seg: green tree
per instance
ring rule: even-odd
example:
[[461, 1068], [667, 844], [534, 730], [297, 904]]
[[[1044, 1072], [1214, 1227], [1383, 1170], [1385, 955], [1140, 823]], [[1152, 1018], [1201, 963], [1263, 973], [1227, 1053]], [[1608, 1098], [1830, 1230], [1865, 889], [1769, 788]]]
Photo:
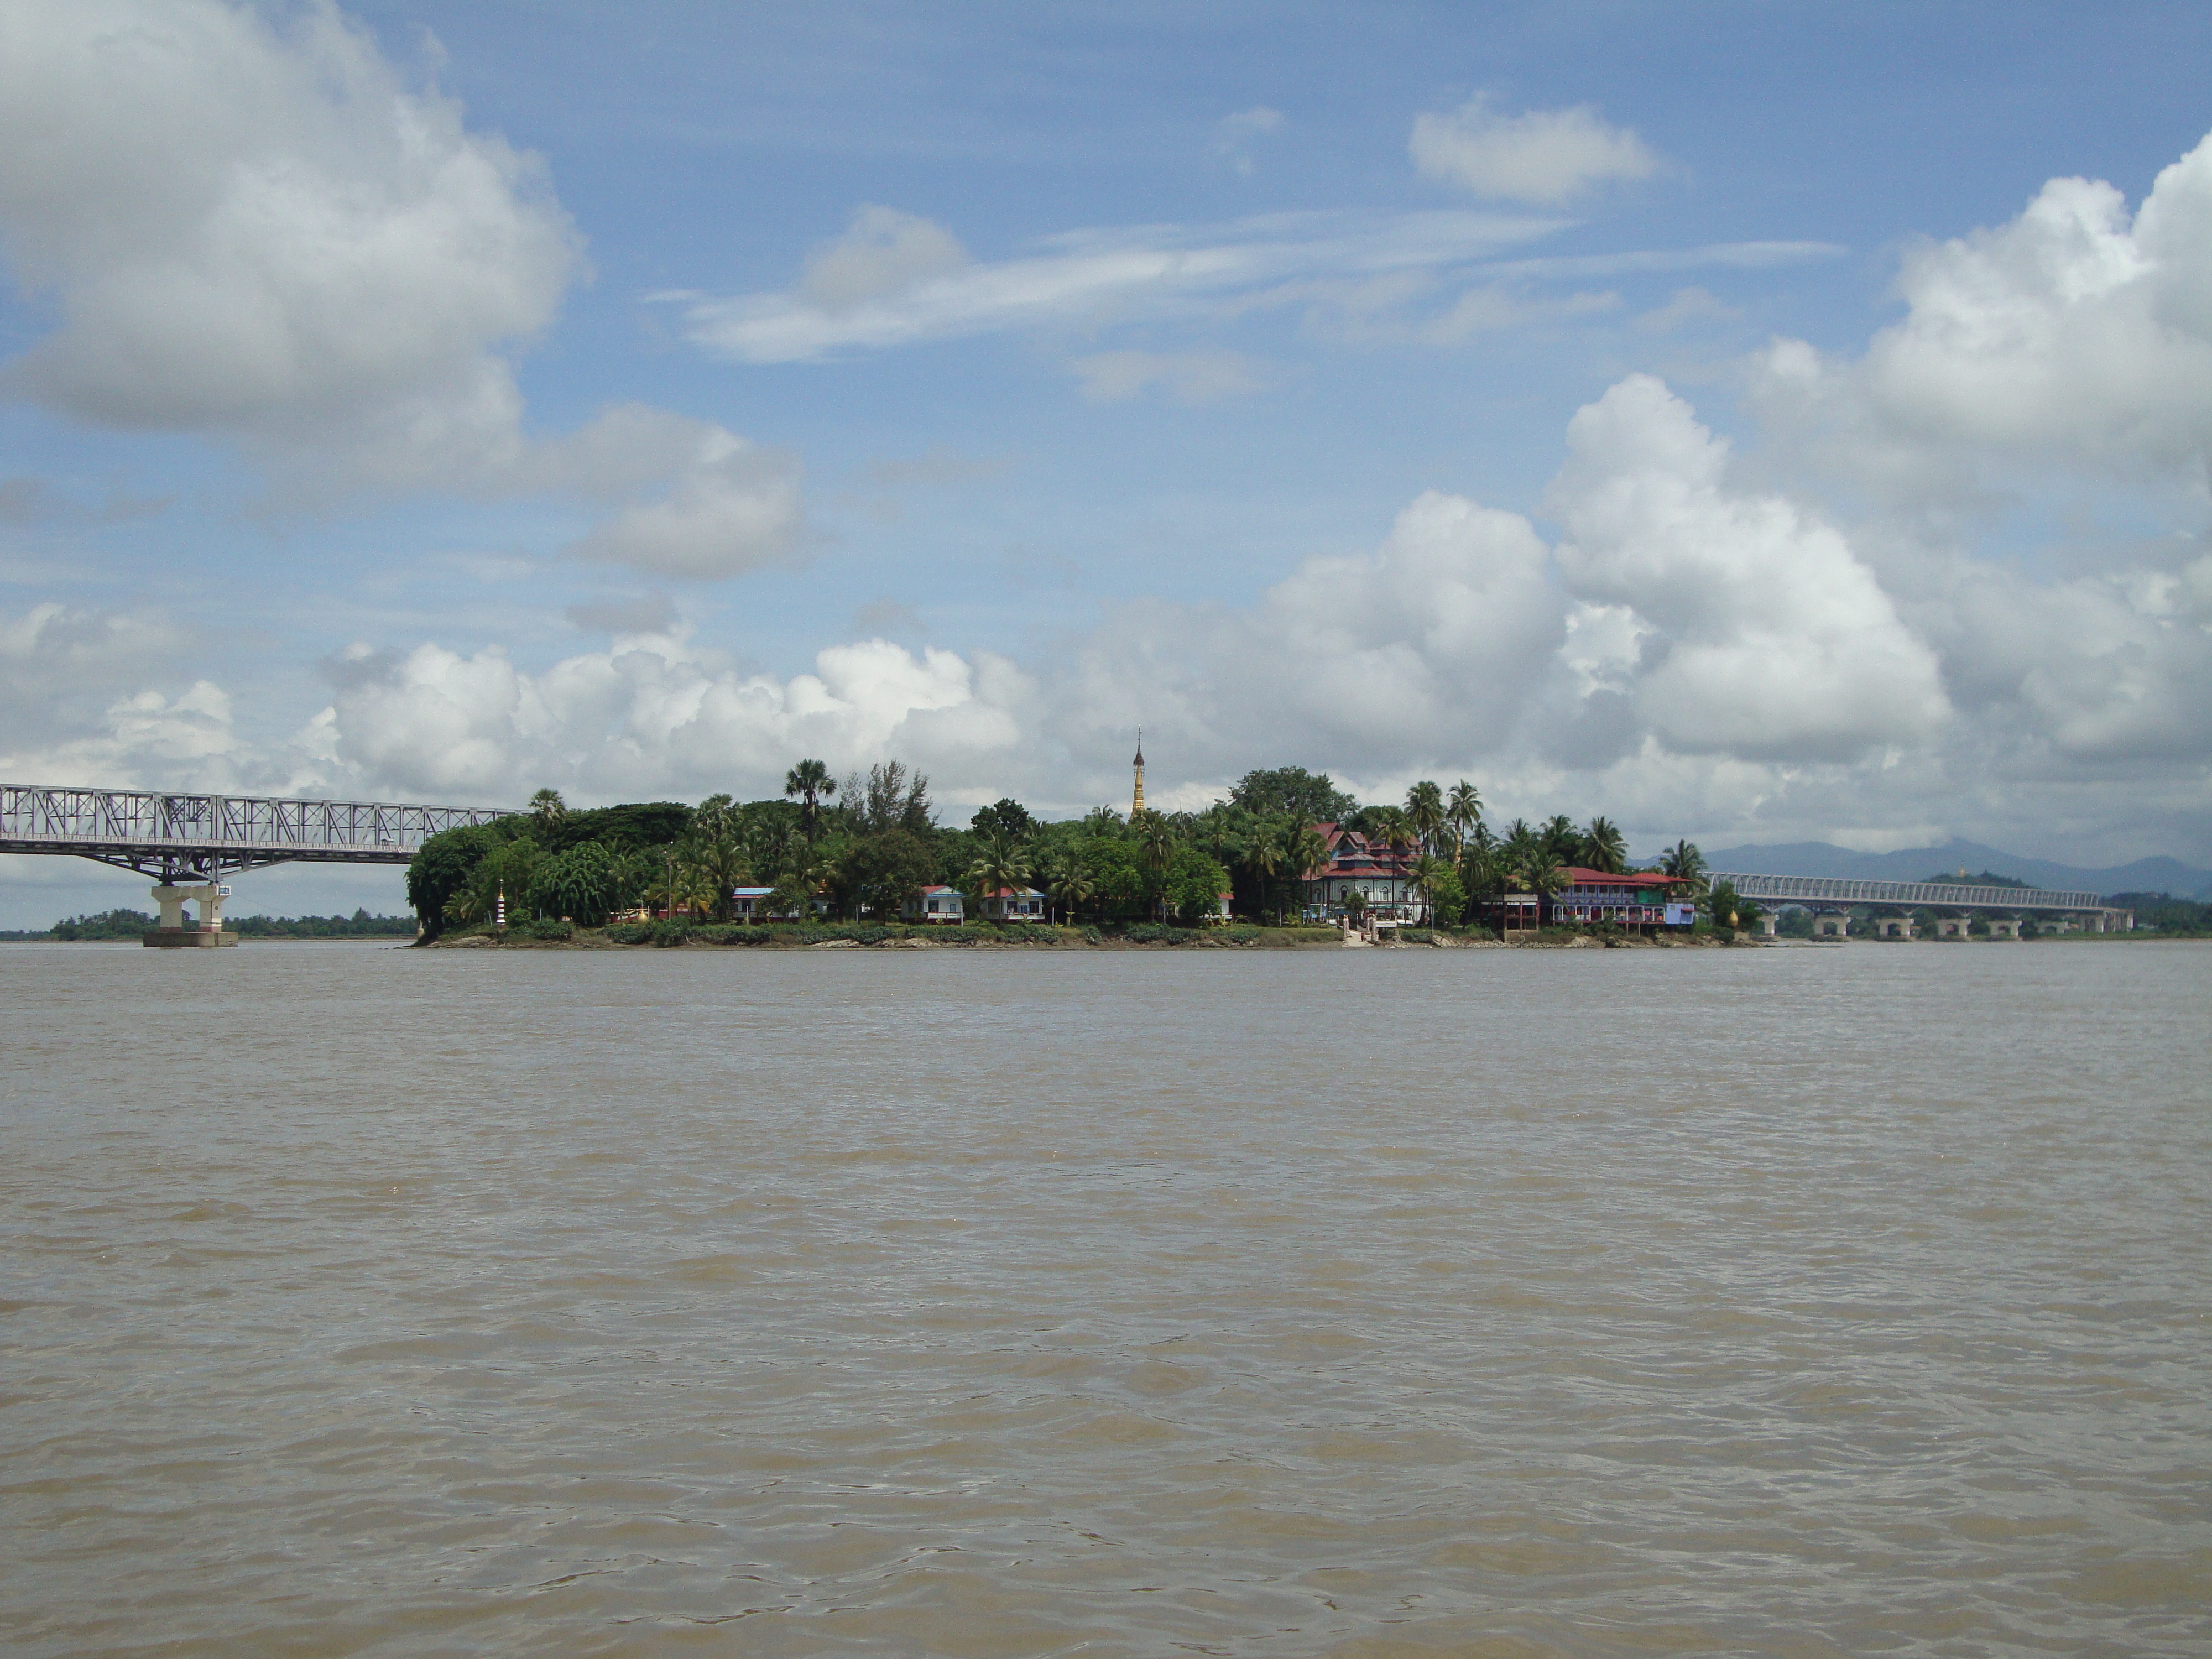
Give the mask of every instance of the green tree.
[[1137, 842], [1139, 864], [1146, 874], [1151, 890], [1159, 897], [1164, 919], [1164, 878], [1177, 844], [1174, 826], [1164, 814], [1147, 809], [1132, 815], [1131, 824]]
[[1298, 766], [1249, 771], [1230, 792], [1231, 803], [1261, 817], [1297, 817], [1309, 823], [1340, 823], [1357, 810], [1358, 803], [1352, 796], [1338, 789], [1327, 775], [1315, 775]]
[[974, 902], [974, 914], [979, 917], [988, 914], [988, 902], [1008, 889], [1018, 894], [1027, 888], [1030, 872], [1024, 844], [1018, 838], [1000, 830], [976, 836], [977, 851], [963, 884], [964, 893]]
[[1164, 902], [1166, 912], [1189, 926], [1218, 911], [1221, 896], [1231, 890], [1228, 872], [1201, 848], [1189, 842], [1176, 846], [1162, 879]]
[[1568, 817], [1562, 812], [1548, 819], [1539, 832], [1546, 849], [1555, 863], [1564, 865], [1571, 862], [1580, 855], [1582, 837]]
[[934, 848], [911, 830], [893, 827], [855, 837], [848, 845], [840, 866], [844, 892], [856, 910], [863, 904], [881, 916], [894, 917], [926, 887], [936, 880], [937, 860]]
[[992, 805], [978, 808], [971, 818], [970, 829], [978, 836], [1001, 835], [1018, 842], [1027, 838], [1036, 828], [1035, 819], [1020, 803], [1009, 798], [1002, 798]]
[[1304, 903], [1314, 875], [1325, 863], [1329, 852], [1325, 839], [1311, 822], [1289, 819], [1282, 820], [1280, 860], [1282, 871], [1301, 904]]
[[1580, 858], [1584, 867], [1604, 873], [1619, 874], [1626, 870], [1626, 842], [1620, 830], [1608, 817], [1594, 817], [1581, 837]]
[[1039, 872], [1048, 899], [1071, 919], [1094, 896], [1097, 887], [1081, 843], [1072, 842], [1052, 848]]
[[1693, 895], [1701, 894], [1705, 890], [1707, 869], [1704, 857], [1695, 844], [1679, 839], [1676, 846], [1663, 855], [1661, 866], [1662, 873], [1685, 882]]
[[703, 817], [700, 821], [723, 831], [717, 836], [701, 835], [679, 846], [678, 859], [693, 872], [706, 896], [711, 915], [717, 922], [726, 922], [731, 917], [734, 888], [750, 879], [751, 872], [750, 857], [733, 823]]
[[568, 811], [562, 796], [556, 790], [548, 787], [538, 790], [532, 797], [529, 805], [529, 811], [538, 822], [540, 831], [547, 834], [547, 840], [568, 816]]
[[1454, 861], [1455, 869], [1460, 867], [1463, 851], [1483, 821], [1482, 805], [1479, 789], [1471, 782], [1462, 778], [1454, 785], [1447, 799], [1445, 808], [1446, 818], [1454, 834]]
[[1438, 838], [1447, 822], [1447, 809], [1440, 787], [1432, 781], [1422, 780], [1413, 784], [1407, 792], [1404, 811], [1407, 820], [1425, 851], [1434, 853], [1437, 848]]
[[604, 843], [588, 841], [552, 856], [538, 865], [530, 898], [532, 907], [551, 916], [568, 918], [582, 927], [601, 927], [618, 898], [620, 872], [615, 855]]
[[409, 863], [405, 879], [408, 902], [416, 914], [424, 943], [435, 939], [444, 931], [447, 902], [467, 884], [477, 864], [506, 837], [494, 824], [455, 828], [428, 837]]
[[788, 770], [784, 787], [784, 794], [800, 801], [803, 835], [811, 846], [817, 836], [821, 801], [836, 794], [838, 787], [824, 763], [817, 759], [803, 759]]
[[1430, 925], [1432, 921], [1434, 896], [1440, 876], [1449, 873], [1450, 866], [1430, 852], [1423, 851], [1413, 862], [1407, 872], [1413, 890], [1420, 895], [1423, 925]]

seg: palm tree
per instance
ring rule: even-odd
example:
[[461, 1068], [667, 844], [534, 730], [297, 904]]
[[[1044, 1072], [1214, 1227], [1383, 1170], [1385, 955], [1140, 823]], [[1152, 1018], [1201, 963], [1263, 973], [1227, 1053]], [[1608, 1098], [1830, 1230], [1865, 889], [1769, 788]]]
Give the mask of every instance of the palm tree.
[[1551, 857], [1548, 849], [1540, 848], [1535, 856], [1520, 872], [1527, 888], [1537, 899], [1537, 922], [1540, 928], [1543, 922], [1546, 906], [1559, 891], [1569, 884], [1570, 879], [1565, 869]]
[[1328, 845], [1316, 826], [1294, 817], [1283, 820], [1283, 831], [1279, 854], [1281, 867], [1301, 884], [1301, 897], [1310, 873], [1322, 866], [1328, 856]]
[[567, 817], [567, 809], [561, 795], [555, 788], [540, 788], [531, 798], [529, 808], [541, 830], [549, 830], [559, 825]]
[[1661, 868], [1662, 873], [1685, 882], [1692, 893], [1700, 894], [1705, 890], [1707, 869], [1704, 858], [1697, 845], [1679, 839], [1676, 846], [1663, 855]]
[[[1263, 907], [1274, 878], [1282, 865], [1285, 848], [1285, 837], [1280, 826], [1273, 823], [1259, 823], [1243, 844], [1240, 861], [1260, 878]], [[1278, 920], [1279, 924], [1281, 917], [1279, 907]]]
[[1027, 885], [1031, 870], [1024, 845], [1019, 839], [1000, 830], [977, 836], [977, 854], [968, 872], [968, 884], [977, 900], [979, 912], [988, 914], [988, 903], [1004, 890], [1023, 890]]
[[1160, 890], [1161, 916], [1164, 921], [1164, 875], [1176, 851], [1176, 837], [1174, 825], [1165, 815], [1150, 808], [1132, 815], [1131, 826], [1138, 836], [1139, 862]]
[[733, 833], [719, 837], [696, 842], [679, 850], [679, 854], [696, 873], [702, 886], [711, 895], [710, 910], [716, 921], [728, 921], [733, 889], [750, 876], [750, 861], [743, 843]]
[[1446, 800], [1445, 817], [1455, 835], [1455, 868], [1459, 867], [1462, 855], [1469, 839], [1483, 821], [1481, 799], [1476, 786], [1463, 778], [1454, 785]]
[[1504, 860], [1491, 845], [1478, 843], [1466, 848], [1467, 856], [1461, 868], [1462, 883], [1470, 895], [1492, 897], [1499, 902], [1500, 930], [1502, 937], [1504, 920], [1502, 901], [1507, 878], [1507, 867]]
[[1426, 852], [1435, 851], [1437, 838], [1446, 823], [1446, 809], [1441, 789], [1433, 781], [1422, 780], [1417, 782], [1408, 789], [1404, 810], [1407, 820]]
[[1608, 819], [1601, 816], [1592, 818], [1582, 838], [1582, 859], [1587, 868], [1606, 873], [1620, 874], [1626, 868], [1626, 841], [1620, 829]]
[[1578, 856], [1582, 839], [1570, 818], [1563, 812], [1547, 820], [1540, 833], [1546, 848], [1555, 862], [1563, 864]]
[[1447, 866], [1432, 854], [1424, 850], [1411, 866], [1409, 874], [1415, 890], [1421, 894], [1423, 926], [1431, 926], [1431, 901], [1434, 882]]
[[800, 799], [804, 833], [810, 848], [816, 838], [820, 801], [836, 793], [837, 785], [824, 763], [817, 759], [803, 759], [788, 771], [783, 790], [785, 796]]
[[1052, 853], [1042, 872], [1048, 897], [1073, 920], [1075, 912], [1096, 894], [1096, 884], [1079, 847], [1072, 844], [1060, 847]]

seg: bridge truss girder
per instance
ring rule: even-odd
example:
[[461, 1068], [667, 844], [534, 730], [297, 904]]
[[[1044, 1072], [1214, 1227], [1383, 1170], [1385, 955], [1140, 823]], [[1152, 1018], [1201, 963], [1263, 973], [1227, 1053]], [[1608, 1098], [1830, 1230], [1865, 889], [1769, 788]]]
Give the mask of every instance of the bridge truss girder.
[[512, 816], [503, 810], [41, 786], [0, 785], [0, 853], [72, 855], [171, 882], [210, 879], [288, 862], [405, 864], [432, 834]]

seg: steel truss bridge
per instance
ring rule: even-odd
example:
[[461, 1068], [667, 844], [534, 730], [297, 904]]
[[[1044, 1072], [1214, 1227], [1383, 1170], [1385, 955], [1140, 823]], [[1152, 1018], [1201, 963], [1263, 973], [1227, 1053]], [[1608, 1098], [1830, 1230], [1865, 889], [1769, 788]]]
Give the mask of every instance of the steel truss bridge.
[[1711, 884], [1729, 883], [1741, 896], [1765, 903], [1793, 902], [1813, 909], [1865, 905], [1909, 909], [1916, 908], [2120, 914], [2094, 893], [1881, 880], [1787, 877], [1748, 873], [1711, 872], [1707, 878]]
[[428, 836], [449, 829], [488, 823], [513, 813], [494, 809], [0, 784], [0, 853], [74, 855], [175, 883], [180, 879], [216, 881], [225, 875], [291, 861], [362, 864], [405, 864]]

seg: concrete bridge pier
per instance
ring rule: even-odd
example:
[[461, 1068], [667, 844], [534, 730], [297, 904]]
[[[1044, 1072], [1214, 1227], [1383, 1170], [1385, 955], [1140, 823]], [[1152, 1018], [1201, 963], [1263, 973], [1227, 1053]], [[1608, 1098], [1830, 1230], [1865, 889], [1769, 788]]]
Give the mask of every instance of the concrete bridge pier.
[[2004, 919], [1990, 918], [1988, 922], [1990, 935], [1992, 939], [2005, 938], [2014, 939], [2020, 939], [2020, 921], [2016, 919]]
[[1879, 917], [1875, 922], [1876, 938], [1911, 939], [1917, 937], [1917, 928], [1912, 918], [1905, 916]]
[[1815, 915], [1814, 919], [1814, 935], [1816, 939], [1829, 938], [1842, 939], [1848, 938], [1849, 919], [1845, 915]]
[[[221, 910], [226, 888], [212, 881], [203, 884], [184, 885], [164, 882], [149, 890], [160, 909], [158, 928], [143, 935], [143, 943], [149, 947], [209, 947], [235, 946], [238, 938], [222, 930]], [[184, 905], [188, 902], [197, 905], [199, 922], [197, 931], [186, 931], [184, 925]]]
[[1970, 938], [1970, 919], [1962, 915], [1941, 917], [1936, 921], [1936, 938], [1940, 939], [1950, 939], [1965, 940]]
[[1771, 913], [1760, 916], [1758, 920], [1759, 931], [1763, 938], [1773, 939], [1778, 936], [1778, 918]]

